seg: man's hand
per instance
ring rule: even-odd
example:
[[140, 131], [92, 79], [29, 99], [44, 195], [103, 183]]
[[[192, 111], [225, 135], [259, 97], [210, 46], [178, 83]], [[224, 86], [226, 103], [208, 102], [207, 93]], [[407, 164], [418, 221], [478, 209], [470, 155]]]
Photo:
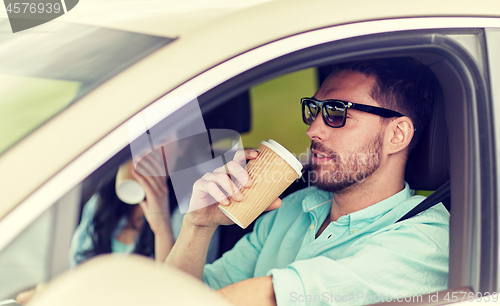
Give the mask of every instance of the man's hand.
[[[254, 150], [247, 150], [243, 151], [238, 151], [234, 160], [223, 167], [217, 169], [212, 173], [208, 173], [195, 183], [193, 187], [193, 194], [191, 199], [189, 211], [184, 218], [179, 236], [166, 261], [166, 263], [198, 278], [203, 280], [203, 269], [205, 264], [209, 243], [218, 225], [228, 225], [233, 223], [218, 207], [217, 203], [224, 205], [229, 204], [228, 196], [237, 201], [242, 201], [244, 197], [242, 193], [238, 187], [249, 188], [253, 183], [244, 167], [247, 159], [254, 159], [258, 157], [258, 152]], [[278, 199], [269, 206], [268, 210], [278, 208], [281, 204], [281, 200]]]
[[[216, 169], [214, 172], [205, 174], [202, 178], [195, 183], [193, 187], [193, 194], [190, 203], [189, 212], [184, 220], [197, 227], [215, 228], [219, 225], [229, 225], [234, 223], [227, 216], [218, 209], [218, 205], [213, 204], [230, 205], [229, 198], [238, 202], [243, 200], [244, 196], [240, 189], [245, 188], [250, 188], [253, 183], [245, 168], [246, 160], [251, 160], [257, 158], [258, 152], [254, 150], [237, 151], [234, 160], [221, 167]], [[278, 208], [281, 204], [281, 199], [276, 199], [267, 210]]]

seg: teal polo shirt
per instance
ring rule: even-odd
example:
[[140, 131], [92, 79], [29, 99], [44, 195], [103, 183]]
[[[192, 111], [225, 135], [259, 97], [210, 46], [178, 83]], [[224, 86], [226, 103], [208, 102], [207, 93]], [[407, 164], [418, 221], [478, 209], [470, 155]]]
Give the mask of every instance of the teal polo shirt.
[[331, 210], [332, 194], [310, 187], [294, 193], [284, 199], [281, 207], [262, 216], [256, 222], [253, 232], [246, 235], [229, 251], [212, 264], [206, 265], [204, 271], [204, 280], [211, 288], [218, 289], [239, 281], [254, 277], [272, 275], [277, 305], [361, 305], [388, 301], [447, 289], [449, 250], [449, 213], [443, 205], [439, 204], [405, 221], [394, 223], [423, 200], [423, 196], [412, 196], [409, 186], [405, 182], [405, 188], [395, 195], [364, 209], [341, 217], [336, 221], [330, 223], [319, 237], [314, 237]]

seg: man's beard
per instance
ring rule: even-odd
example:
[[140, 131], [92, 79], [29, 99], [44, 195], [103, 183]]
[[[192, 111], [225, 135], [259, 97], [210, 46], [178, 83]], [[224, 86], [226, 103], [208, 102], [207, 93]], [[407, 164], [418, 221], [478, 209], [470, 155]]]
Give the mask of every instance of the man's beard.
[[383, 135], [378, 135], [373, 142], [349, 153], [338, 153], [331, 150], [322, 144], [314, 141], [311, 142], [311, 150], [317, 150], [328, 157], [332, 158], [327, 164], [315, 164], [311, 163], [313, 176], [313, 185], [322, 190], [330, 192], [338, 192], [357, 183], [362, 182], [379, 168], [383, 139]]

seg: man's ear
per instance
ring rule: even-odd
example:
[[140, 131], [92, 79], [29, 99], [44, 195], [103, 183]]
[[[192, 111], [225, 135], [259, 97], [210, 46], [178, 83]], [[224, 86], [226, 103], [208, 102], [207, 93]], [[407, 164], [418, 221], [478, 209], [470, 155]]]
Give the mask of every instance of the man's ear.
[[413, 137], [414, 133], [414, 127], [413, 123], [409, 117], [405, 116], [394, 119], [387, 126], [386, 130], [387, 144], [387, 154], [394, 154], [404, 150], [408, 147]]

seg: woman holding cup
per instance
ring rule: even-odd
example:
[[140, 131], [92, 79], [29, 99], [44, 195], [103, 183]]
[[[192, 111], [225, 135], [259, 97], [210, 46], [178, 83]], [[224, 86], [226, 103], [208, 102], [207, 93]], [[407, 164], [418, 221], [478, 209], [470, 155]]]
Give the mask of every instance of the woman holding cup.
[[82, 219], [74, 234], [70, 251], [70, 264], [74, 266], [85, 260], [97, 255], [107, 253], [134, 253], [156, 258], [158, 262], [163, 262], [173, 244], [174, 240], [172, 229], [172, 216], [170, 210], [170, 204], [174, 204], [175, 197], [170, 197], [167, 182], [168, 175], [160, 175], [165, 168], [162, 164], [161, 153], [161, 152], [154, 152], [144, 157], [138, 165], [136, 170], [131, 161], [120, 168], [128, 170], [129, 182], [132, 178], [144, 193], [144, 197], [135, 203], [125, 202], [120, 199], [115, 190], [115, 180], [108, 182], [85, 204], [82, 214]]
[[[174, 141], [170, 140], [170, 144], [153, 151], [136, 162], [129, 161], [121, 166], [115, 179], [107, 183], [85, 204], [80, 224], [74, 233], [70, 250], [70, 265], [73, 267], [84, 261], [100, 254], [111, 253], [133, 253], [155, 258], [157, 262], [163, 263], [180, 231], [183, 217], [179, 210], [179, 204], [189, 201], [189, 197], [176, 198], [164, 160], [169, 160], [168, 169], [174, 169], [178, 157], [184, 155], [190, 145], [190, 141]], [[215, 260], [218, 254], [218, 235], [210, 245], [208, 262]], [[134, 193], [133, 189], [139, 189], [139, 197]], [[127, 188], [133, 191], [127, 194]]]

